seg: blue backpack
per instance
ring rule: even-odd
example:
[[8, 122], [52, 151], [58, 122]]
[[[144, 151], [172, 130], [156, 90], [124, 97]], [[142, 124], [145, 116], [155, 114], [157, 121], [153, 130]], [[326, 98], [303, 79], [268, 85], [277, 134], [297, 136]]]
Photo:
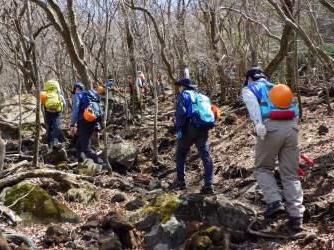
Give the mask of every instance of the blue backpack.
[[273, 120], [290, 120], [294, 118], [299, 116], [299, 114], [298, 105], [296, 101], [293, 101], [289, 108], [285, 109], [282, 109], [275, 106], [271, 101], [269, 97], [269, 93], [270, 91], [275, 85], [271, 83], [266, 80], [262, 79], [252, 83], [248, 84], [248, 88], [256, 97], [259, 103], [261, 112], [262, 118], [266, 119], [269, 118]]
[[215, 119], [214, 114], [211, 109], [211, 102], [210, 98], [203, 94], [194, 91], [188, 90], [185, 91], [189, 94], [191, 101], [191, 109], [190, 116], [191, 124], [197, 128], [202, 129], [212, 129], [215, 125]]
[[93, 91], [91, 90], [86, 90], [88, 91], [83, 91], [81, 94], [80, 110], [83, 111], [88, 108], [93, 112], [96, 117], [96, 120], [100, 122], [103, 116], [103, 112], [100, 103], [101, 99], [99, 95]]

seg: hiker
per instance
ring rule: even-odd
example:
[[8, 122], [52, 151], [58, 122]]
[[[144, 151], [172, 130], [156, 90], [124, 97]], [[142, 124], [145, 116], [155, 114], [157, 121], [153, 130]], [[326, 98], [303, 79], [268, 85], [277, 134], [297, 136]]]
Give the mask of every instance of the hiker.
[[161, 73], [160, 72], [157, 76], [157, 95], [160, 96], [162, 95], [164, 98], [165, 94], [165, 84], [164, 80], [165, 80]]
[[47, 142], [49, 150], [60, 149], [61, 145], [60, 143], [61, 135], [60, 125], [61, 121], [61, 114], [64, 109], [66, 104], [65, 99], [59, 84], [58, 80], [47, 80], [44, 85], [44, 89], [40, 95], [42, 104], [44, 108], [45, 112], [45, 120], [47, 128]]
[[[297, 174], [299, 149], [298, 148], [298, 105], [293, 99], [293, 95], [290, 89], [286, 85], [280, 84], [275, 86], [268, 81], [262, 69], [258, 67], [253, 67], [246, 74], [245, 86], [242, 90], [242, 96], [248, 110], [251, 119], [255, 126], [257, 137], [255, 152], [255, 176], [262, 191], [267, 207], [264, 213], [265, 217], [270, 218], [286, 210], [289, 216], [288, 229], [291, 235], [296, 235], [304, 229], [302, 228], [304, 207], [302, 204], [303, 200], [303, 193], [300, 181]], [[279, 171], [283, 188], [283, 193], [281, 194], [274, 176], [275, 161], [278, 156], [279, 166]], [[282, 202], [284, 196], [285, 202], [285, 208]]]
[[91, 148], [91, 137], [94, 131], [100, 131], [101, 128], [100, 123], [102, 120], [103, 113], [100, 104], [100, 97], [96, 89], [90, 90], [84, 90], [83, 84], [79, 82], [74, 84], [72, 94], [73, 94], [72, 113], [70, 128], [71, 136], [77, 135], [76, 144], [77, 157], [79, 162], [85, 160], [85, 158], [89, 158], [93, 159], [95, 163], [101, 164], [103, 163], [102, 159], [93, 152]]
[[209, 129], [214, 128], [214, 115], [211, 110], [211, 103], [209, 98], [197, 92], [196, 87], [190, 79], [186, 78], [182, 78], [176, 82], [179, 94], [178, 93], [175, 116], [175, 121], [177, 141], [176, 160], [177, 177], [172, 187], [176, 189], [186, 189], [185, 174], [185, 165], [187, 154], [191, 146], [195, 144], [197, 148], [204, 165], [204, 185], [200, 191], [205, 194], [210, 194], [214, 193], [212, 181], [213, 177], [213, 163], [209, 151], [209, 142], [208, 144]]
[[136, 84], [139, 88], [141, 95], [144, 96], [148, 93], [149, 89], [148, 83], [143, 72], [142, 71], [138, 71], [137, 74]]

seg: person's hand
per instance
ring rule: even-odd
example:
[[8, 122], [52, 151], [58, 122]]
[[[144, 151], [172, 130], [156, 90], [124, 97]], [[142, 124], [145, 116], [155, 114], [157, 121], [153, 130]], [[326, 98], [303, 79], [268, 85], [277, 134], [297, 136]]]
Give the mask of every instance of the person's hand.
[[71, 126], [70, 129], [70, 134], [73, 138], [75, 136], [77, 132], [77, 128], [75, 126]]
[[183, 134], [181, 130], [178, 130], [176, 134], [176, 136], [177, 140], [181, 140], [183, 136]]
[[264, 140], [267, 133], [267, 131], [265, 125], [261, 124], [263, 123], [260, 123], [256, 124], [256, 132], [257, 136], [258, 136], [263, 140]]

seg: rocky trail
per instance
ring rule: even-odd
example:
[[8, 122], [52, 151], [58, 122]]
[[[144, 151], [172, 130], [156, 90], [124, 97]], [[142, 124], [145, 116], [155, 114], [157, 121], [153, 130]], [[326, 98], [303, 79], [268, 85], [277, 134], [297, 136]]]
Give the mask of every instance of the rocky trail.
[[[282, 215], [273, 221], [266, 221], [261, 214], [265, 205], [252, 173], [255, 138], [251, 124], [247, 119], [245, 111], [241, 106], [230, 107], [222, 105], [222, 119], [219, 124], [211, 133], [211, 149], [215, 167], [214, 180], [216, 195], [204, 196], [199, 193], [202, 182], [202, 165], [195, 148], [189, 154], [187, 169], [187, 180], [189, 184], [187, 191], [169, 192], [169, 184], [173, 181], [175, 172], [174, 157], [176, 139], [173, 130], [173, 103], [171, 97], [159, 105], [158, 136], [159, 164], [151, 163], [153, 134], [153, 107], [149, 103], [140, 124], [130, 124], [126, 130], [120, 114], [114, 117], [110, 127], [111, 143], [108, 149], [114, 172], [110, 175], [99, 166], [89, 161], [78, 165], [73, 160], [73, 152], [68, 150], [69, 163], [47, 164], [47, 153], [42, 151], [42, 158], [46, 161], [37, 169], [32, 169], [30, 165], [33, 142], [27, 125], [23, 142], [23, 155], [17, 153], [16, 128], [15, 119], [2, 119], [0, 127], [7, 129], [7, 153], [5, 169], [1, 175], [0, 184], [1, 192], [1, 227], [9, 242], [11, 249], [29, 249], [16, 234], [24, 235], [38, 249], [195, 249], [334, 249], [334, 195], [333, 191], [334, 167], [334, 126], [332, 122], [333, 116], [327, 114], [326, 106], [318, 102], [317, 96], [303, 98], [304, 114], [300, 127], [300, 151], [315, 161], [314, 167], [305, 167], [306, 174], [302, 179], [306, 209], [305, 216], [305, 227], [307, 234], [303, 239], [288, 239], [284, 226], [287, 219], [286, 215]], [[13, 211], [17, 211], [19, 216], [13, 215]]]

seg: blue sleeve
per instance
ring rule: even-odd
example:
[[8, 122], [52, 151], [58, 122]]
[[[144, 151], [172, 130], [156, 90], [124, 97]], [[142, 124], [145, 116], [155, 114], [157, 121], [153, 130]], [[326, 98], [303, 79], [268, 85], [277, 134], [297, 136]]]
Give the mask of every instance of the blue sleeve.
[[183, 130], [187, 124], [191, 114], [191, 99], [189, 95], [187, 93], [183, 92], [184, 93], [179, 94], [177, 98], [176, 107], [175, 118], [175, 122], [176, 130]]
[[71, 122], [71, 126], [73, 126], [77, 123], [79, 118], [80, 104], [80, 94], [78, 93], [74, 95], [73, 94], [72, 101], [72, 107]]

